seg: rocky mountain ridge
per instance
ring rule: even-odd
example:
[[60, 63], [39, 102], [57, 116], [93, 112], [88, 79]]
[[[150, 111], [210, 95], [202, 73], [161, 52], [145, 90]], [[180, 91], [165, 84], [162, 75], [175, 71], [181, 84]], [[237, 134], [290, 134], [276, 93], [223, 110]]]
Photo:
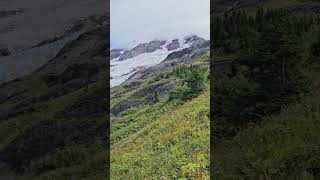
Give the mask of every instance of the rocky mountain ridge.
[[111, 71], [111, 77], [110, 86], [113, 87], [117, 86], [123, 83], [135, 73], [158, 64], [164, 60], [173, 53], [190, 47], [194, 47], [204, 43], [206, 40], [196, 35], [192, 35], [190, 36], [186, 36], [182, 38], [177, 38], [170, 40], [153, 40], [147, 43], [141, 43], [131, 49], [126, 50], [120, 49], [114, 49], [110, 50], [111, 58], [110, 62], [111, 66], [110, 73]]
[[[107, 112], [105, 104], [107, 101], [108, 91], [109, 87], [105, 80], [109, 77], [105, 70], [108, 68], [106, 61], [108, 54], [106, 50], [109, 46], [109, 42], [102, 40], [109, 36], [107, 25], [102, 27], [98, 26], [101, 22], [93, 26], [92, 30], [85, 32], [66, 44], [55, 57], [30, 74], [0, 85], [0, 125], [1, 133], [8, 134], [0, 136], [0, 167], [2, 163], [15, 174], [30, 174], [33, 178], [22, 178], [25, 179], [40, 179], [41, 174], [50, 172], [53, 179], [70, 179], [71, 177], [60, 178], [62, 173], [52, 174], [59, 167], [52, 167], [45, 170], [41, 170], [42, 166], [53, 161], [62, 162], [60, 158], [59, 152], [75, 147], [79, 149], [84, 146], [88, 149], [94, 149], [99, 146], [97, 143], [102, 142], [107, 142]], [[103, 167], [105, 163], [104, 157], [95, 162], [101, 162], [99, 166]], [[106, 153], [100, 149], [95, 153], [97, 158], [99, 153]], [[6, 179], [6, 174], [2, 175], [0, 171], [0, 179]], [[86, 163], [83, 161], [78, 161], [77, 164]], [[106, 175], [101, 175], [98, 179], [102, 179]], [[95, 174], [91, 175], [97, 177], [95, 171], [91, 170]], [[9, 131], [8, 127], [15, 127]], [[77, 176], [75, 172], [70, 176]], [[6, 138], [12, 138], [8, 142]]]
[[110, 51], [111, 55], [110, 60], [114, 59], [119, 58], [118, 60], [122, 61], [128, 59], [133, 58], [141, 54], [147, 53], [151, 53], [157, 50], [166, 48], [169, 51], [173, 51], [186, 45], [192, 46], [198, 44], [200, 44], [206, 41], [205, 39], [200, 37], [196, 35], [190, 35], [182, 38], [177, 38], [170, 40], [153, 40], [149, 42], [145, 43], [141, 43], [130, 49], [125, 50], [123, 49], [111, 49]]
[[62, 48], [82, 34], [98, 27], [103, 26], [107, 27], [108, 22], [107, 19], [108, 13], [105, 13], [109, 4], [102, 0], [78, 0], [62, 1], [48, 0], [44, 1], [38, 0], [31, 0], [27, 2], [16, 0], [5, 0], [0, 2], [0, 84], [28, 75], [45, 64], [56, 56]]
[[[209, 59], [210, 45], [210, 41], [208, 40], [203, 42], [184, 49], [177, 50], [170, 53], [164, 60], [159, 63], [155, 65], [138, 71], [134, 73], [122, 84], [111, 89], [110, 98], [111, 102], [114, 101], [119, 101], [113, 105], [110, 110], [111, 116], [117, 116], [123, 112], [133, 107], [138, 107], [153, 104], [155, 100], [153, 92], [157, 90], [159, 94], [157, 95], [160, 99], [168, 96], [169, 91], [182, 82], [178, 80], [174, 80], [166, 81], [160, 83], [150, 84], [147, 86], [143, 86], [143, 84], [148, 84], [153, 78], [158, 76], [164, 73], [167, 73], [180, 66], [193, 64], [195, 61], [204, 56]], [[130, 94], [128, 98], [122, 99], [120, 98], [126, 93]], [[205, 66], [209, 66], [209, 61], [202, 64]], [[136, 92], [132, 94], [128, 92]]]

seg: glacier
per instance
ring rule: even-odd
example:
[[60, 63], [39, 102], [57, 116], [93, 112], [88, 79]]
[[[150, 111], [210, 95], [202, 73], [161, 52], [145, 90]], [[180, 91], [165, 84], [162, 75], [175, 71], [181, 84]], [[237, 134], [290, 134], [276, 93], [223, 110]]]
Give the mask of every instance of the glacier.
[[112, 59], [110, 62], [110, 73], [111, 77], [110, 82], [110, 88], [120, 85], [133, 75], [135, 73], [141, 70], [158, 64], [165, 60], [170, 53], [186, 48], [190, 47], [192, 43], [183, 43], [183, 39], [179, 39], [179, 41], [182, 46], [179, 48], [172, 51], [168, 51], [167, 47], [166, 49], [167, 44], [171, 42], [172, 41], [166, 41], [166, 44], [165, 44], [159, 49], [151, 53], [144, 53], [132, 58], [126, 59], [122, 61], [119, 61], [119, 58]]

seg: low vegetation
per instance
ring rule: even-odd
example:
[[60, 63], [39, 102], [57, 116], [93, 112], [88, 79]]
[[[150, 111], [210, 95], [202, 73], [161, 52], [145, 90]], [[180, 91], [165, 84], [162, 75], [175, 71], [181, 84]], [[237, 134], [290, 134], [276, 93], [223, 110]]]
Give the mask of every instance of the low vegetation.
[[259, 178], [274, 179], [284, 178], [289, 179], [318, 179], [320, 163], [318, 156], [320, 142], [317, 137], [319, 136], [318, 128], [319, 112], [319, 82], [318, 78], [320, 74], [319, 63], [320, 58], [318, 53], [320, 20], [318, 16], [307, 14], [302, 15], [289, 12], [283, 9], [269, 9], [259, 8], [254, 15], [249, 15], [244, 11], [236, 11], [221, 15], [215, 15], [213, 19], [216, 24], [213, 31], [216, 42], [214, 40], [215, 56], [224, 57], [233, 57], [234, 70], [233, 74], [215, 81], [213, 98], [214, 116], [213, 120], [214, 150], [214, 175], [217, 179], [232, 178], [250, 178], [255, 179]]
[[158, 101], [151, 105], [147, 105], [137, 108], [131, 108], [122, 113], [121, 116], [112, 120], [111, 139], [111, 179], [139, 179], [152, 178], [159, 179], [163, 178], [192, 179], [209, 179], [209, 149], [210, 145], [209, 136], [210, 132], [209, 127], [210, 123], [209, 118], [210, 107], [209, 106], [209, 91], [208, 66], [205, 67], [200, 65], [199, 60], [203, 61], [203, 57], [193, 62], [198, 65], [182, 65], [169, 72], [163, 73], [152, 78], [148, 81], [148, 85], [170, 80], [175, 82], [178, 78], [183, 83], [175, 85], [167, 97]]

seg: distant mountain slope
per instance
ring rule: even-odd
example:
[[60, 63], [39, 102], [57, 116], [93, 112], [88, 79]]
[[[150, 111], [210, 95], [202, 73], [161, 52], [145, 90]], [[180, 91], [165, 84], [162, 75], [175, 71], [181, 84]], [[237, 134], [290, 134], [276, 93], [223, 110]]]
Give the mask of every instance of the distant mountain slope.
[[[79, 20], [83, 20], [91, 16], [107, 16], [108, 3], [103, 0], [70, 0], [66, 1], [62, 0], [48, 0], [44, 1], [40, 0], [31, 0], [27, 1], [13, 0], [4, 0], [0, 2], [0, 30], [9, 25], [13, 27], [6, 32], [0, 32], [0, 39], [1, 45], [5, 45], [14, 53], [31, 47], [47, 39], [61, 36]], [[37, 29], [36, 33], [33, 31]]]
[[179, 39], [167, 40], [154, 40], [147, 43], [141, 43], [131, 49], [125, 50], [112, 49], [110, 52], [114, 58], [110, 60], [111, 66], [110, 72], [111, 76], [111, 87], [118, 86], [130, 77], [130, 76], [139, 71], [158, 64], [166, 58], [170, 54], [175, 51], [178, 51], [183, 49], [201, 44], [206, 41], [206, 40], [195, 35], [190, 35], [192, 36], [187, 36]]
[[[66, 44], [56, 57], [29, 75], [0, 85], [0, 162], [17, 174], [28, 175], [26, 179], [68, 179], [72, 178], [83, 179], [104, 179], [106, 175], [105, 163], [107, 154], [105, 144], [107, 140], [107, 109], [105, 105], [109, 87], [106, 82], [107, 52], [108, 42], [103, 41], [108, 35], [107, 27], [97, 27], [81, 35], [74, 40]], [[7, 176], [0, 173], [0, 178]]]
[[108, 3], [102, 0], [70, 0], [66, 1], [62, 0], [48, 0], [44, 1], [38, 0], [31, 0], [27, 2], [16, 0], [5, 0], [0, 2], [0, 84], [29, 74], [55, 57], [58, 52], [63, 48], [65, 44], [75, 39], [81, 34], [97, 27], [95, 26], [103, 26], [107, 27], [106, 19], [107, 15]]
[[153, 40], [149, 42], [145, 43], [141, 43], [137, 45], [130, 49], [112, 49], [110, 50], [112, 54], [115, 54], [109, 59], [120, 58], [117, 60], [121, 61], [138, 56], [138, 55], [146, 53], [151, 53], [157, 50], [165, 49], [166, 50], [171, 51], [181, 48], [179, 49], [184, 48], [194, 45], [200, 44], [204, 42], [206, 40], [196, 35], [191, 35], [180, 38], [176, 38], [171, 40]]
[[137, 105], [141, 106], [149, 104], [152, 100], [154, 95], [153, 93], [154, 89], [159, 91], [159, 98], [161, 98], [168, 95], [168, 93], [173, 87], [177, 85], [174, 79], [166, 81], [152, 83], [152, 79], [153, 79], [162, 74], [167, 73], [180, 66], [189, 65], [200, 59], [203, 61], [204, 65], [209, 66], [208, 54], [210, 49], [210, 41], [207, 41], [199, 45], [173, 52], [164, 60], [160, 63], [151, 67], [139, 71], [131, 75], [129, 79], [119, 86], [112, 88], [110, 96], [111, 100], [111, 115], [116, 115], [128, 109]]

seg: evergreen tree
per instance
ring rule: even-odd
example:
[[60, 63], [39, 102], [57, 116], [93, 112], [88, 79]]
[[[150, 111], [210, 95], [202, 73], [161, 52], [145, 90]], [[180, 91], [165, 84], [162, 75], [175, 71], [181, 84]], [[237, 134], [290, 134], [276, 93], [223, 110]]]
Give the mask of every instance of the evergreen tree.
[[253, 109], [261, 110], [263, 109], [264, 113], [278, 109], [289, 100], [291, 95], [297, 94], [303, 91], [303, 85], [306, 81], [304, 75], [303, 70], [305, 59], [303, 54], [303, 50], [299, 42], [299, 38], [294, 34], [288, 34], [288, 28], [286, 19], [282, 19], [264, 27], [258, 40], [253, 55], [250, 57], [246, 57], [239, 62], [248, 67], [248, 70], [246, 76], [258, 84], [256, 100], [257, 98], [257, 106]]

